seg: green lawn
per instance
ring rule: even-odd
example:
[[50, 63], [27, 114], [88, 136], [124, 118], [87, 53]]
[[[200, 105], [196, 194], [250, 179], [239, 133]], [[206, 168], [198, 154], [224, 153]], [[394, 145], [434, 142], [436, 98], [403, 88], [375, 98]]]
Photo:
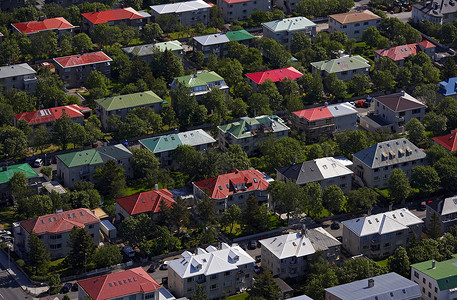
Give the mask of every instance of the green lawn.
[[[154, 189], [149, 186], [148, 186], [146, 182], [139, 180], [135, 180], [137, 181], [132, 182], [131, 186], [128, 187], [125, 191], [125, 196], [128, 196], [142, 192], [145, 192]], [[158, 185], [160, 189], [164, 187], [163, 186], [161, 183], [158, 183]]]
[[388, 259], [386, 257], [386, 259], [379, 261], [375, 261], [376, 263], [377, 264], [382, 267], [387, 267], [387, 263]]
[[248, 298], [249, 296], [249, 294], [247, 293], [244, 293], [240, 294], [228, 297], [227, 299], [234, 300], [243, 300]]
[[169, 33], [168, 36], [173, 39], [185, 38], [187, 37], [199, 35], [206, 35], [210, 34], [217, 33], [217, 30], [214, 28], [207, 28], [200, 34], [201, 33], [196, 33], [194, 29], [192, 29], [187, 33], [180, 31], [182, 32], [177, 32]]
[[[229, 226], [222, 228], [223, 233], [227, 235], [228, 237], [233, 239], [234, 238], [246, 235], [246, 233], [242, 231], [241, 225], [237, 223], [235, 223], [231, 232], [230, 231], [230, 226]], [[282, 220], [277, 216], [275, 214], [271, 213], [269, 216], [270, 225], [267, 231], [272, 230], [279, 228], [281, 228], [287, 226], [286, 222]]]
[[0, 211], [0, 229], [4, 229], [11, 228], [11, 224], [15, 221], [19, 219], [16, 210], [11, 206], [7, 207], [6, 207], [1, 210]]

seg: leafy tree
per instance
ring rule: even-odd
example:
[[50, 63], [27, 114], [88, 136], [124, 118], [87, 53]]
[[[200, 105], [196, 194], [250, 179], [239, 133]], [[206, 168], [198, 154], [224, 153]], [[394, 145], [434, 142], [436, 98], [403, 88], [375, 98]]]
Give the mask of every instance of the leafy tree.
[[229, 99], [228, 104], [228, 108], [231, 112], [233, 117], [238, 117], [247, 116], [247, 112], [248, 106], [243, 100], [242, 98], [236, 98], [232, 99]]
[[5, 92], [5, 99], [7, 100], [7, 104], [10, 104], [13, 108], [14, 113], [19, 113], [31, 111], [34, 111], [36, 106], [36, 98], [30, 95], [23, 91], [19, 91], [14, 89], [10, 89]]
[[49, 30], [47, 31], [41, 31], [34, 34], [31, 38], [31, 53], [35, 59], [45, 59], [53, 56], [58, 45], [57, 34], [54, 32]]
[[360, 131], [358, 130], [354, 131], [346, 130], [335, 135], [336, 142], [341, 153], [346, 157], [352, 157], [352, 154], [360, 151], [368, 147], [368, 142], [367, 137], [364, 131]]
[[[0, 102], [0, 126], [9, 125], [13, 125], [13, 118], [14, 120], [13, 113], [13, 108], [11, 105], [4, 103], [2, 103]], [[0, 101], [2, 100], [2, 97], [0, 97]]]
[[201, 172], [201, 167], [203, 163], [204, 158], [202, 153], [196, 150], [192, 147], [187, 145], [181, 145], [176, 148], [174, 155], [176, 161], [180, 168], [183, 173], [188, 174], [192, 176], [198, 176]]
[[324, 157], [324, 152], [320, 144], [314, 144], [310, 146], [308, 150], [307, 157], [308, 160], [312, 160]]
[[169, 14], [165, 14], [167, 15], [161, 15], [156, 18], [156, 22], [162, 29], [165, 33], [176, 32], [181, 31], [182, 27], [182, 26], [177, 17]]
[[209, 26], [212, 27], [217, 28], [221, 30], [224, 28], [224, 24], [225, 24], [222, 13], [222, 9], [216, 6], [212, 6], [210, 9], [210, 15]]
[[415, 118], [413, 118], [405, 125], [405, 129], [408, 133], [409, 139], [416, 145], [420, 147], [423, 147], [427, 141], [427, 138], [425, 132], [425, 128], [419, 120]]
[[427, 158], [428, 161], [432, 166], [442, 158], [445, 157], [449, 156], [449, 154], [445, 148], [439, 145], [432, 145], [431, 147], [426, 150]]
[[368, 260], [363, 258], [358, 258], [345, 261], [342, 267], [336, 269], [336, 275], [339, 280], [339, 284], [343, 284], [359, 280], [365, 279], [369, 277], [376, 276], [384, 274], [388, 272], [387, 268], [381, 266], [372, 260]]
[[389, 71], [388, 70], [384, 71], [375, 70], [373, 73], [372, 77], [372, 81], [374, 85], [378, 90], [386, 92], [392, 89], [394, 84], [394, 75]]
[[438, 136], [445, 132], [447, 128], [447, 117], [443, 115], [435, 113], [436, 112], [431, 111], [431, 112], [426, 113], [424, 117], [424, 122], [427, 128], [427, 129], [432, 130], [435, 136]]
[[208, 111], [218, 115], [219, 116], [223, 119], [227, 116], [228, 112], [226, 100], [227, 96], [225, 92], [223, 90], [217, 89], [211, 89], [209, 92], [204, 95], [205, 101], [205, 105]]
[[60, 118], [56, 120], [52, 126], [51, 135], [52, 142], [60, 146], [64, 150], [66, 150], [67, 146], [68, 143], [72, 141], [72, 130], [74, 129], [72, 120], [64, 111]]
[[324, 208], [323, 205], [322, 193], [322, 189], [319, 183], [315, 182], [310, 182], [312, 183], [307, 183], [304, 187], [305, 192], [308, 196], [308, 202], [307, 207], [308, 215], [309, 215], [313, 218], [317, 218], [322, 212]]
[[323, 255], [323, 251], [317, 251], [309, 261], [308, 277], [306, 281], [306, 284], [303, 289], [306, 294], [311, 296], [317, 300], [324, 300], [324, 289], [338, 284], [338, 278], [336, 274], [334, 269], [329, 266], [327, 261], [324, 260]]
[[138, 178], [142, 178], [151, 176], [157, 172], [159, 168], [159, 161], [157, 157], [150, 151], [146, 149], [133, 149], [133, 155], [132, 162], [135, 174]]
[[300, 162], [305, 160], [305, 155], [303, 147], [298, 140], [294, 139], [290, 137], [285, 137], [278, 139], [268, 139], [263, 142], [259, 145], [260, 151], [262, 153], [264, 162], [267, 164], [266, 168], [269, 172], [273, 172], [275, 168], [285, 166], [292, 164], [296, 162]]
[[285, 67], [290, 60], [291, 59], [291, 55], [282, 45], [275, 41], [271, 39], [263, 38], [262, 41], [262, 48], [264, 57], [269, 61], [272, 68], [280, 68]]
[[289, 224], [290, 215], [294, 216], [304, 211], [306, 205], [308, 201], [308, 196], [303, 189], [303, 188], [294, 182], [287, 182], [275, 181], [270, 184], [268, 188], [271, 192], [274, 204], [274, 211], [281, 213], [286, 213], [287, 217], [287, 224]]
[[396, 78], [398, 86], [402, 88], [405, 88], [411, 85], [412, 78], [412, 74], [411, 70], [407, 67], [400, 67]]
[[265, 205], [259, 205], [258, 200], [251, 194], [246, 201], [246, 204], [242, 206], [243, 211], [242, 218], [243, 224], [247, 232], [252, 233], [261, 232], [267, 230], [269, 226], [269, 216]]
[[394, 169], [390, 175], [388, 181], [388, 189], [390, 196], [390, 198], [393, 202], [398, 203], [402, 202], [402, 204], [411, 193], [411, 189], [408, 178], [404, 172], [400, 169]]
[[353, 76], [351, 83], [352, 89], [357, 96], [360, 95], [365, 94], [368, 89], [370, 88], [371, 84], [369, 77], [365, 74], [357, 74]]
[[197, 285], [195, 291], [191, 296], [190, 299], [193, 300], [207, 300], [208, 298], [206, 294], [206, 292], [205, 288], [201, 285]]
[[91, 261], [96, 248], [93, 242], [91, 237], [88, 232], [85, 228], [78, 228], [74, 227], [70, 233], [69, 238], [67, 244], [70, 249], [68, 254], [65, 259], [72, 268], [80, 272], [82, 271], [87, 263]]
[[279, 92], [277, 87], [275, 83], [269, 79], [268, 79], [262, 83], [258, 88], [258, 92], [268, 97], [269, 101], [269, 107], [276, 111], [276, 110], [280, 110], [282, 107], [283, 97]]
[[92, 70], [90, 73], [86, 83], [86, 87], [90, 90], [93, 89], [98, 88], [104, 91], [108, 91], [109, 79], [104, 75], [103, 74], [96, 70]]
[[356, 190], [352, 190], [348, 193], [347, 200], [348, 207], [350, 211], [355, 211], [367, 209], [373, 207], [377, 203], [378, 199], [378, 194], [370, 188], [366, 187], [362, 187]]
[[268, 115], [272, 114], [272, 110], [271, 110], [269, 102], [269, 98], [267, 95], [259, 93], [253, 93], [249, 98], [247, 102], [251, 114], [261, 115], [265, 114]]
[[109, 160], [102, 166], [97, 168], [93, 176], [97, 190], [106, 198], [110, 199], [114, 199], [122, 196], [126, 187], [125, 173], [124, 169], [120, 166], [116, 164], [115, 160]]
[[241, 222], [242, 210], [236, 205], [231, 205], [223, 214], [221, 219], [221, 223], [227, 226], [229, 226], [229, 232], [232, 233], [234, 225]]
[[335, 185], [332, 185], [325, 188], [322, 196], [324, 205], [328, 210], [331, 213], [336, 214], [342, 211], [345, 197], [343, 192], [339, 186]]
[[215, 209], [215, 205], [214, 200], [213, 200], [208, 197], [203, 197], [205, 198], [200, 199], [197, 204], [197, 209], [199, 216], [201, 220], [205, 226], [211, 225], [215, 222], [216, 218]]
[[375, 48], [387, 48], [389, 41], [386, 37], [382, 36], [376, 27], [372, 26], [363, 31], [362, 38], [362, 40], [366, 42], [367, 45], [372, 47]]
[[48, 166], [43, 166], [40, 171], [44, 176], [45, 174], [48, 178], [52, 178], [52, 167]]
[[88, 35], [84, 33], [80, 33], [73, 36], [72, 41], [72, 45], [78, 52], [83, 53], [92, 50], [94, 47], [94, 43], [93, 45], [92, 41]]
[[393, 255], [388, 258], [387, 262], [387, 266], [390, 272], [395, 272], [400, 275], [405, 277], [409, 277], [410, 275], [410, 263], [407, 252], [406, 252], [405, 248], [404, 248], [400, 246], [394, 251]]
[[430, 166], [417, 166], [413, 168], [411, 178], [411, 186], [414, 188], [419, 189], [420, 193], [424, 195], [429, 195], [437, 191], [440, 187], [440, 178], [438, 174], [434, 168]]
[[99, 119], [98, 119], [96, 115], [91, 115], [88, 119], [84, 121], [84, 127], [88, 141], [97, 141], [103, 138], [103, 134], [101, 130], [101, 123]]
[[22, 156], [25, 151], [27, 147], [27, 137], [22, 130], [11, 126], [4, 126], [0, 128], [0, 143], [3, 147], [3, 153], [12, 159], [18, 156]]
[[253, 286], [249, 294], [249, 299], [256, 297], [261, 297], [267, 300], [272, 300], [279, 299], [281, 295], [281, 289], [277, 284], [267, 266], [264, 270], [254, 282]]
[[97, 24], [93, 30], [91, 31], [90, 35], [92, 38], [93, 42], [94, 42], [103, 46], [112, 45], [118, 42], [122, 39], [122, 31], [119, 26], [109, 26], [108, 23], [104, 23], [100, 24]]
[[24, 22], [37, 20], [39, 17], [39, 13], [35, 7], [31, 5], [21, 7], [14, 10], [13, 15], [17, 22]]
[[76, 148], [76, 145], [80, 145], [83, 146], [87, 141], [87, 136], [86, 132], [84, 128], [81, 124], [77, 123], [73, 123], [72, 125], [71, 136], [71, 141], [74, 145], [74, 148]]
[[53, 209], [52, 211], [53, 206], [52, 202], [49, 196], [47, 195], [34, 195], [28, 198], [29, 206], [29, 211], [28, 216], [40, 216], [48, 214], [53, 213]]
[[136, 10], [141, 10], [143, 6], [143, 0], [124, 0], [125, 6], [134, 8]]
[[427, 232], [428, 236], [432, 239], [437, 239], [442, 236], [443, 233], [439, 217], [437, 213], [435, 212], [434, 212], [430, 220], [430, 223], [429, 228]]
[[321, 78], [318, 76], [313, 76], [311, 73], [305, 72], [303, 76], [297, 79], [297, 82], [299, 85], [301, 93], [304, 93], [305, 99], [308, 102], [315, 103], [313, 102], [322, 98], [323, 84]]
[[447, 127], [450, 128], [457, 128], [457, 100], [454, 99], [450, 97], [445, 97], [444, 99], [440, 101], [439, 105], [436, 108], [435, 112], [442, 115], [446, 116], [448, 120]]
[[346, 96], [347, 91], [347, 87], [345, 83], [337, 78], [336, 74], [332, 73], [333, 74], [328, 74], [326, 78], [324, 80], [325, 85], [328, 91], [333, 97], [338, 99], [343, 98]]
[[295, 53], [307, 48], [311, 48], [311, 41], [309, 37], [306, 33], [302, 32], [297, 32], [293, 34], [292, 39], [290, 43], [290, 49], [292, 53]]
[[218, 169], [223, 170], [225, 172], [229, 172], [236, 169], [243, 170], [249, 168], [250, 164], [249, 158], [246, 153], [242, 150], [241, 146], [237, 144], [238, 145], [229, 145], [227, 151], [221, 155], [217, 164]]
[[141, 214], [135, 217], [131, 216], [123, 220], [120, 229], [120, 236], [126, 241], [133, 245], [135, 245], [146, 240], [146, 237], [150, 234], [153, 229], [153, 223], [150, 217], [146, 214]]
[[47, 275], [48, 270], [50, 263], [50, 255], [41, 239], [40, 240], [36, 234], [33, 231], [29, 236], [27, 243], [29, 250], [26, 259], [27, 263], [27, 267], [33, 275]]
[[15, 172], [11, 178], [9, 182], [9, 186], [13, 196], [16, 198], [14, 199], [20, 199], [24, 197], [29, 193], [27, 185], [27, 179], [25, 174], [21, 172]]
[[181, 197], [177, 197], [175, 204], [174, 202], [168, 212], [169, 219], [173, 225], [175, 225], [178, 229], [178, 233], [180, 232], [180, 228], [188, 226], [190, 221], [190, 215], [185, 199], [184, 201]]
[[453, 58], [452, 57], [448, 57], [443, 64], [443, 67], [441, 73], [443, 81], [449, 78], [456, 77], [457, 75], [457, 66]]
[[449, 192], [453, 192], [457, 191], [457, 157], [453, 156], [445, 156], [438, 160], [434, 166], [440, 178], [441, 185], [445, 191]]
[[104, 245], [96, 250], [92, 258], [92, 261], [95, 262], [97, 268], [101, 268], [108, 267], [119, 264], [121, 262], [122, 262], [123, 257], [121, 253], [120, 248], [116, 245]]

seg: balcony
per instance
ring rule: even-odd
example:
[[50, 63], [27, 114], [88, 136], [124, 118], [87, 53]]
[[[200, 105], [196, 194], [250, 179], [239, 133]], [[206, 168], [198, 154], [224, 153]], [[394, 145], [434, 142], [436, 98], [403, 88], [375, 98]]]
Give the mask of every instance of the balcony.
[[23, 78], [24, 83], [29, 84], [37, 81], [37, 78], [34, 76], [28, 76]]
[[206, 282], [206, 277], [202, 277], [204, 278], [198, 278], [196, 279], [196, 283], [201, 284]]
[[405, 120], [404, 117], [405, 116], [398, 117], [400, 116], [396, 116], [395, 118], [395, 122], [401, 122]]

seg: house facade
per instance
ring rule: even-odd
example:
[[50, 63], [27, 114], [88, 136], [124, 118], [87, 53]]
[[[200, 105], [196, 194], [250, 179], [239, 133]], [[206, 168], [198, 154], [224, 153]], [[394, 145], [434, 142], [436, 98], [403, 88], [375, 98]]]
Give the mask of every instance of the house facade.
[[362, 254], [370, 258], [379, 259], [390, 256], [400, 246], [405, 248], [415, 237], [420, 240], [423, 225], [423, 221], [405, 208], [399, 209], [378, 214], [349, 220], [342, 222], [343, 232], [343, 246], [350, 254], [354, 256]]
[[188, 27], [195, 27], [196, 24], [200, 23], [206, 26], [208, 25], [210, 16], [209, 15], [209, 10], [211, 6], [203, 0], [193, 0], [189, 1], [164, 4], [150, 6], [152, 19], [155, 21], [159, 16], [164, 15], [171, 15], [175, 16], [182, 25]]
[[165, 52], [167, 50], [171, 51], [174, 54], [182, 58], [183, 54], [183, 48], [181, 43], [177, 39], [172, 41], [163, 42], [152, 44], [147, 44], [128, 47], [121, 48], [127, 55], [131, 59], [137, 56], [144, 60], [145, 62], [149, 64], [152, 62], [152, 58], [153, 54], [157, 51], [161, 52]]
[[141, 31], [143, 26], [147, 21], [149, 14], [142, 12], [141, 13], [137, 11], [131, 7], [123, 8], [108, 10], [84, 13], [81, 14], [82, 18], [82, 31], [88, 33], [94, 30], [96, 25], [101, 24], [108, 24], [109, 26], [118, 25], [121, 23], [125, 23], [126, 25], [134, 27]]
[[404, 137], [399, 139], [386, 141], [378, 143], [358, 152], [353, 155], [353, 161], [354, 181], [361, 186], [366, 186], [370, 188], [383, 188], [387, 187], [389, 177], [394, 169], [400, 169], [405, 173], [408, 178], [411, 176], [413, 168], [420, 165], [426, 165], [426, 153]]
[[287, 78], [287, 79], [296, 80], [304, 75], [293, 67], [287, 67], [289, 68], [284, 68], [265, 71], [261, 72], [250, 73], [244, 74], [247, 78], [249, 84], [253, 87], [254, 91], [256, 91], [259, 85], [260, 85], [267, 80], [277, 83], [282, 81]]
[[0, 85], [7, 89], [12, 89], [22, 90], [27, 92], [31, 92], [35, 91], [37, 83], [36, 71], [32, 68], [26, 63], [22, 63], [24, 64], [19, 64], [0, 67]]
[[263, 37], [272, 39], [283, 45], [288, 48], [292, 39], [293, 35], [298, 32], [302, 32], [309, 36], [312, 40], [316, 34], [317, 25], [315, 23], [304, 17], [293, 17], [295, 18], [290, 18], [278, 20], [273, 21], [262, 24]]
[[425, 222], [426, 228], [430, 228], [432, 223], [431, 220], [435, 213], [438, 217], [441, 228], [442, 233], [448, 233], [453, 226], [457, 225], [457, 195], [452, 197], [447, 197], [447, 198], [431, 202], [432, 203], [427, 203], [426, 208], [426, 220]]
[[220, 250], [213, 246], [209, 246], [205, 249], [197, 248], [197, 254], [193, 254], [187, 251], [182, 254], [183, 258], [174, 260], [168, 262], [168, 286], [171, 292], [177, 297], [191, 297], [195, 292], [198, 285], [205, 290], [206, 294], [209, 299], [216, 299], [243, 291], [251, 287], [253, 282], [255, 260], [251, 256], [238, 246], [230, 246], [223, 242]]
[[225, 33], [221, 33], [199, 36], [193, 38], [192, 40], [194, 53], [201, 51], [204, 55], [205, 58], [208, 58], [212, 53], [216, 54], [220, 58], [224, 58], [227, 54], [227, 43], [234, 41], [238, 42], [245, 45], [249, 47], [251, 41], [255, 37], [245, 30], [239, 30], [237, 31], [232, 31]]
[[21, 257], [26, 256], [29, 250], [27, 241], [32, 231], [39, 237], [50, 253], [52, 259], [59, 258], [66, 256], [71, 249], [67, 243], [71, 232], [74, 227], [86, 229], [92, 238], [92, 241], [97, 247], [100, 241], [100, 219], [92, 213], [89, 209], [83, 208], [82, 208], [46, 215], [13, 224], [15, 252]]
[[381, 17], [368, 10], [365, 10], [360, 12], [356, 11], [352, 11], [347, 13], [329, 15], [329, 32], [341, 31], [346, 33], [349, 40], [353, 38], [358, 41], [362, 40], [363, 31], [372, 26], [378, 28], [381, 20]]
[[244, 20], [248, 19], [251, 14], [255, 11], [269, 12], [271, 5], [271, 0], [217, 0], [217, 7], [221, 8], [223, 17], [226, 22], [230, 23], [237, 20]]
[[311, 63], [313, 75], [316, 76], [320, 76], [324, 78], [329, 74], [336, 74], [337, 78], [345, 82], [352, 80], [353, 76], [357, 74], [363, 74], [368, 75], [371, 67], [368, 61], [362, 57], [358, 55], [354, 56], [347, 56], [325, 61], [315, 62]]
[[436, 46], [432, 43], [426, 40], [424, 40], [423, 42], [403, 45], [384, 49], [380, 49], [375, 51], [375, 61], [378, 61], [380, 57], [386, 57], [390, 59], [394, 62], [400, 67], [404, 65], [405, 59], [410, 56], [413, 56], [420, 52], [423, 52], [432, 58], [434, 57]]
[[172, 90], [178, 86], [183, 85], [190, 89], [190, 95], [195, 96], [197, 101], [201, 103], [204, 98], [204, 95], [208, 93], [212, 89], [218, 89], [223, 90], [227, 95], [229, 92], [229, 88], [226, 83], [223, 77], [213, 71], [203, 71], [192, 74], [174, 78], [174, 79], [170, 86]]
[[435, 144], [443, 147], [449, 152], [457, 151], [457, 140], [456, 142], [457, 134], [457, 130], [451, 130], [451, 133], [447, 135], [431, 138], [433, 139]]
[[30, 186], [39, 180], [40, 176], [33, 170], [29, 164], [25, 163], [21, 164], [13, 165], [9, 166], [5, 166], [0, 169], [0, 204], [7, 205], [13, 202], [10, 185], [9, 182], [16, 172], [19, 172], [24, 174], [27, 180], [27, 185]]
[[59, 38], [63, 35], [67, 34], [71, 35], [75, 27], [75, 26], [70, 23], [62, 17], [55, 18], [45, 19], [41, 21], [32, 21], [19, 23], [15, 23], [11, 24], [14, 32], [23, 33], [30, 37], [30, 36], [39, 32], [46, 31], [52, 31], [56, 33]]
[[67, 87], [80, 87], [86, 84], [87, 79], [89, 76], [91, 71], [95, 70], [98, 71], [109, 78], [111, 73], [111, 69], [110, 62], [113, 60], [101, 51], [97, 52], [89, 53], [56, 58], [53, 59], [56, 74], [64, 81]]
[[442, 24], [449, 22], [450, 23], [454, 22], [457, 18], [457, 6], [455, 0], [445, 0], [439, 1], [435, 0], [433, 1], [428, 1], [417, 3], [412, 5], [412, 13], [411, 17], [413, 22], [417, 23], [426, 20], [433, 23]]

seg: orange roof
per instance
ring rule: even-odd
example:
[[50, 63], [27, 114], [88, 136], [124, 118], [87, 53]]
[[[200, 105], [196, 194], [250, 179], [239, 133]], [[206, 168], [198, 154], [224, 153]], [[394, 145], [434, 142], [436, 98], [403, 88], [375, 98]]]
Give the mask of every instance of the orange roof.
[[457, 149], [457, 139], [456, 141], [457, 135], [457, 130], [452, 130], [450, 134], [443, 136], [435, 137], [432, 139], [450, 151], [456, 151]]
[[34, 125], [46, 123], [54, 121], [58, 119], [62, 116], [64, 111], [70, 118], [84, 117], [83, 113], [91, 111], [91, 109], [87, 107], [80, 106], [76, 104], [72, 104], [74, 105], [63, 106], [45, 109], [37, 110], [38, 111], [26, 112], [13, 115], [18, 121], [23, 120], [27, 121], [29, 125]]
[[436, 47], [436, 45], [427, 40], [424, 40], [421, 42], [417, 44], [420, 45], [424, 48], [432, 48]]
[[382, 57], [388, 57], [394, 61], [400, 61], [411, 55], [416, 55], [417, 53], [416, 43], [412, 44], [410, 44], [393, 47], [385, 49], [380, 49], [375, 51], [375, 54], [376, 53]]
[[365, 10], [361, 12], [354, 11], [346, 13], [337, 14], [329, 15], [329, 18], [331, 18], [335, 20], [339, 23], [341, 24], [345, 24], [357, 22], [367, 21], [371, 20], [380, 19], [381, 17], [368, 10]]
[[326, 107], [315, 107], [317, 108], [312, 108], [294, 112], [292, 113], [294, 114], [300, 118], [304, 118], [308, 120], [309, 121], [313, 121], [323, 119], [332, 118], [333, 116], [329, 109]]
[[31, 21], [29, 22], [15, 23], [11, 25], [19, 31], [26, 34], [30, 34], [35, 33], [41, 31], [58, 29], [59, 30], [65, 29], [76, 28], [72, 24], [62, 17], [57, 17], [59, 18], [54, 18], [46, 19], [42, 21]]
[[139, 19], [144, 17], [131, 7], [126, 7], [128, 8], [124, 8], [94, 12], [80, 14], [84, 17], [89, 21], [94, 24], [98, 24], [107, 23], [110, 21], [122, 20], [133, 19]]
[[156, 213], [160, 211], [160, 205], [163, 201], [168, 207], [171, 207], [175, 201], [171, 192], [166, 189], [161, 189], [159, 190], [153, 190], [132, 195], [116, 199], [116, 202], [125, 210], [131, 215], [133, 215], [147, 212], [151, 212]]

